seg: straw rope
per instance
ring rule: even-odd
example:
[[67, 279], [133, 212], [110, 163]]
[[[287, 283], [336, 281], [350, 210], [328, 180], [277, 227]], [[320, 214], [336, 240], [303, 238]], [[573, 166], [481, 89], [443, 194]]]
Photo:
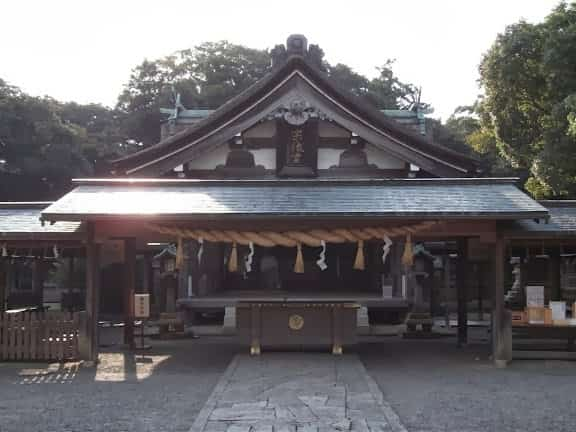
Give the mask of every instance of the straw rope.
[[266, 231], [207, 230], [193, 230], [179, 227], [149, 224], [149, 228], [159, 233], [168, 235], [178, 238], [192, 239], [196, 240], [200, 239], [211, 242], [235, 243], [244, 246], [248, 246], [252, 243], [262, 247], [272, 247], [276, 246], [295, 247], [300, 244], [312, 247], [322, 247], [322, 242], [329, 243], [343, 243], [348, 242], [355, 243], [373, 240], [382, 240], [385, 236], [392, 237], [411, 235], [430, 229], [439, 223], [435, 221], [429, 221], [416, 224], [392, 228], [372, 227], [357, 229], [359, 228], [318, 229], [297, 231], [293, 230], [280, 232]]

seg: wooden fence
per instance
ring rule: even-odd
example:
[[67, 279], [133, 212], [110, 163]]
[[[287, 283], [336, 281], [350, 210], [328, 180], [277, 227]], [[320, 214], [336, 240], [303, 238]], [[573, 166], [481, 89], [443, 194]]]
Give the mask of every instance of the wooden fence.
[[22, 312], [18, 313], [0, 313], [0, 360], [70, 360], [78, 358], [79, 321], [79, 313], [59, 312]]

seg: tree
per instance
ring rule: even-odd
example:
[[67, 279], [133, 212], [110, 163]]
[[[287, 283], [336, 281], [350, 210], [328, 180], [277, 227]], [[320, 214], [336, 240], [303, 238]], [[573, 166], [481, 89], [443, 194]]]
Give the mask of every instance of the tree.
[[41, 98], [30, 96], [0, 79], [0, 198], [14, 200], [31, 200], [50, 199], [58, 197], [70, 187], [70, 178], [93, 175], [96, 164], [101, 160], [125, 154], [130, 144], [120, 132], [121, 118], [118, 113], [100, 105], [82, 105], [74, 103], [60, 103], [48, 97]]
[[248, 48], [225, 41], [204, 43], [192, 49], [183, 50], [169, 56], [153, 61], [146, 60], [134, 69], [129, 80], [118, 100], [117, 109], [125, 114], [124, 131], [126, 135], [146, 145], [158, 142], [160, 138], [160, 107], [173, 106], [175, 94], [180, 94], [182, 103], [189, 108], [215, 109], [231, 98], [249, 87], [268, 72], [271, 66], [269, 52]]
[[[160, 140], [160, 107], [173, 106], [175, 94], [180, 94], [183, 105], [191, 109], [196, 108], [215, 109], [253, 84], [269, 72], [272, 66], [270, 51], [253, 49], [223, 41], [204, 43], [192, 49], [187, 49], [154, 61], [145, 60], [133, 70], [130, 78], [118, 100], [117, 109], [124, 113], [123, 130], [126, 135], [147, 146]], [[392, 71], [393, 61], [389, 60], [377, 69], [380, 74], [372, 80], [353, 71], [349, 66], [342, 64], [332, 66], [323, 60], [323, 52], [316, 47], [321, 68], [342, 88], [360, 97], [370, 104], [380, 109], [408, 108], [419, 102], [418, 91], [415, 86], [401, 82]]]
[[480, 102], [480, 108], [483, 114], [480, 118], [484, 133], [493, 136], [497, 151], [513, 168], [527, 172], [526, 188], [538, 198], [576, 196], [576, 165], [573, 161], [576, 154], [576, 4], [560, 3], [542, 23], [532, 24], [521, 21], [506, 28], [483, 58], [480, 67], [480, 82], [485, 91], [485, 96]]
[[[18, 185], [17, 181], [31, 183], [32, 193], [40, 191], [50, 196], [55, 191], [60, 191], [63, 186], [68, 184], [70, 177], [89, 174], [90, 168], [82, 154], [81, 148], [85, 135], [81, 127], [63, 121], [58, 114], [58, 104], [50, 98], [31, 97], [2, 81], [0, 93], [0, 170], [3, 178], [2, 187], [4, 196], [11, 195], [12, 190], [23, 190]], [[15, 195], [23, 199], [22, 195]]]

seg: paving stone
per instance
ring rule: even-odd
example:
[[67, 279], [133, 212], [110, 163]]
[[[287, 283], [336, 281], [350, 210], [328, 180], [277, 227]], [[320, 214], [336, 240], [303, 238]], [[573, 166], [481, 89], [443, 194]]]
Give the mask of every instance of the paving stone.
[[227, 427], [226, 432], [251, 432], [252, 428], [251, 425], [234, 425], [234, 424]]
[[310, 407], [324, 406], [328, 400], [328, 396], [306, 396], [302, 395], [297, 397], [305, 404]]
[[349, 429], [353, 432], [370, 432], [370, 430], [367, 422], [366, 419], [352, 419], [351, 423], [351, 429]]
[[368, 424], [370, 432], [391, 432], [392, 430], [388, 422], [379, 421], [373, 422], [375, 421], [369, 421]]
[[240, 408], [215, 408], [211, 414], [209, 420], [216, 421], [237, 421], [258, 420], [275, 419], [275, 414], [273, 409], [253, 409], [249, 410]]
[[284, 425], [275, 426], [274, 428], [274, 432], [296, 432], [296, 425], [286, 424], [282, 424]]
[[303, 424], [305, 425], [298, 425], [296, 430], [298, 431], [296, 432], [318, 432], [318, 426], [316, 425], [309, 425]]
[[296, 420], [296, 419], [291, 411], [286, 407], [277, 407], [276, 409], [275, 407], [276, 418], [284, 420]]
[[349, 419], [345, 419], [334, 423], [332, 423], [332, 426], [335, 430], [340, 431], [350, 431], [351, 426], [351, 422]]
[[294, 417], [300, 422], [306, 422], [317, 421], [318, 417], [311, 411], [309, 407], [304, 405], [300, 406], [289, 406], [288, 408]]
[[302, 354], [298, 355], [267, 354], [259, 360], [239, 355], [231, 377], [222, 384], [220, 392], [213, 397], [218, 399], [204, 409], [211, 410], [205, 417], [208, 421], [202, 432], [222, 432], [222, 424], [226, 425], [225, 431], [252, 432], [376, 432], [391, 431], [383, 406], [381, 393], [370, 385], [365, 370], [355, 355], [338, 358], [327, 355]]
[[255, 409], [262, 409], [267, 407], [268, 403], [268, 401], [259, 401], [255, 402], [242, 402], [234, 403], [231, 408], [244, 409], [248, 409], [246, 410]]
[[209, 421], [206, 425], [204, 429], [204, 432], [226, 432], [226, 431], [228, 427], [227, 423], [223, 422], [215, 421]]
[[254, 425], [252, 431], [250, 432], [274, 432], [273, 427], [273, 425], [268, 425], [264, 424], [266, 425]]

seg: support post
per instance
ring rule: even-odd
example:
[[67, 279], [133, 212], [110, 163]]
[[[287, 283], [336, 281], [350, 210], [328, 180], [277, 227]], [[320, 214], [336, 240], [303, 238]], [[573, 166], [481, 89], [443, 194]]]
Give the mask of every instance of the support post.
[[7, 275], [7, 265], [3, 262], [0, 259], [0, 313], [4, 312], [5, 310], [6, 299]]
[[73, 293], [74, 283], [75, 261], [75, 260], [73, 255], [71, 255], [68, 259], [68, 272], [67, 277], [68, 293]]
[[135, 290], [136, 255], [136, 243], [135, 238], [126, 238], [124, 241], [124, 342], [128, 347], [133, 348], [134, 346], [134, 309], [133, 305]]
[[467, 239], [458, 240], [458, 254], [457, 277], [457, 316], [458, 320], [457, 343], [458, 347], [462, 347], [467, 344], [468, 334], [468, 288], [467, 284], [468, 280], [467, 276], [468, 260], [468, 243]]
[[504, 303], [504, 259], [505, 261], [504, 251], [505, 247], [503, 238], [499, 235], [496, 241], [494, 259], [494, 305], [492, 325], [493, 341], [493, 357], [496, 367], [505, 367], [512, 357], [512, 340], [511, 315], [509, 311], [506, 311]]
[[80, 338], [79, 345], [80, 357], [85, 360], [93, 361], [97, 361], [98, 357], [98, 321], [100, 286], [100, 245], [95, 242], [94, 237], [94, 226], [93, 222], [87, 222], [87, 228], [86, 251], [86, 305], [85, 319], [79, 323], [82, 327], [80, 331], [85, 337]]

